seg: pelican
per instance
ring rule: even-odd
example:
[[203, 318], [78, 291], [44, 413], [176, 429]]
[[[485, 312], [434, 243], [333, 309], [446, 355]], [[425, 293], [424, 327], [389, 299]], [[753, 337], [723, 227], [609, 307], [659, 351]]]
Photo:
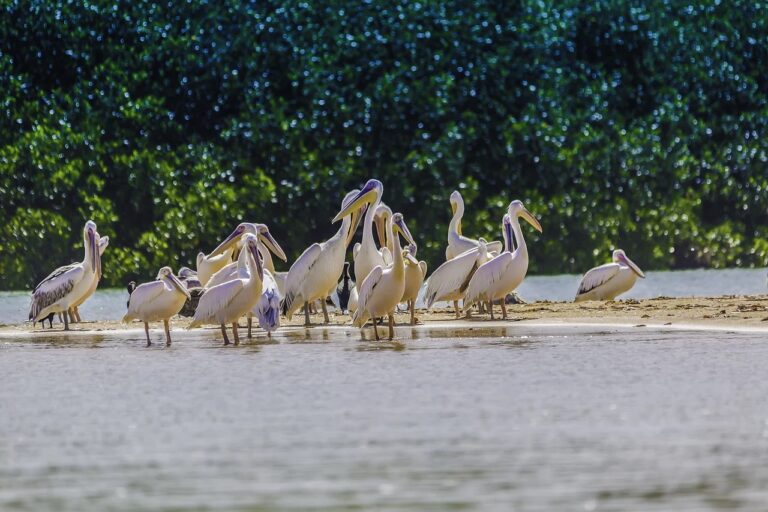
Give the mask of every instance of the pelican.
[[198, 253], [196, 263], [198, 278], [204, 286], [212, 276], [227, 265], [232, 261], [232, 251], [228, 250], [222, 254], [214, 255], [212, 254], [207, 256], [202, 252]]
[[149, 322], [163, 320], [166, 337], [166, 347], [171, 345], [171, 338], [169, 324], [169, 319], [178, 313], [184, 305], [185, 301], [189, 299], [189, 292], [186, 287], [173, 273], [170, 267], [161, 267], [155, 281], [144, 283], [134, 288], [129, 298], [128, 311], [121, 321], [128, 322], [134, 319], [140, 319], [144, 324], [148, 347], [152, 344], [149, 333]]
[[[538, 231], [542, 232], [541, 226], [537, 219], [527, 210], [520, 200], [511, 201], [502, 223], [505, 247], [503, 252], [478, 268], [470, 280], [465, 296], [464, 309], [466, 313], [474, 302], [490, 301], [491, 317], [493, 317], [493, 301], [500, 298], [503, 318], [506, 319], [505, 297], [517, 288], [523, 280], [527, 272], [528, 266], [528, 255], [527, 248], [519, 222], [519, 218], [523, 218]], [[514, 238], [517, 242], [517, 248], [513, 250], [513, 231]]]
[[69, 324], [68, 311], [81, 296], [90, 288], [94, 274], [101, 274], [101, 263], [99, 254], [96, 224], [89, 220], [83, 229], [84, 249], [85, 256], [82, 262], [61, 267], [53, 272], [37, 285], [33, 292], [29, 315], [29, 319], [35, 323], [53, 313], [63, 312], [64, 330], [69, 330]]
[[184, 284], [187, 289], [202, 287], [202, 284], [199, 279], [197, 272], [187, 267], [181, 267], [178, 272], [177, 276], [180, 281]]
[[[258, 237], [260, 241], [259, 250], [264, 268], [274, 273], [274, 267], [270, 252], [271, 251], [281, 259], [287, 262], [287, 258], [281, 247], [272, 236], [267, 226], [263, 224], [245, 222], [239, 224], [232, 233], [211, 252], [212, 256], [228, 252], [232, 247], [238, 254], [245, 235], [249, 233]], [[209, 288], [230, 280], [234, 278], [237, 272], [237, 262], [233, 262], [224, 266], [206, 281], [205, 288]]]
[[644, 272], [632, 261], [628, 258], [623, 250], [618, 249], [613, 252], [612, 257], [613, 262], [589, 270], [582, 278], [575, 300], [577, 302], [588, 300], [612, 300], [617, 296], [631, 289], [636, 281], [637, 277], [645, 278]]
[[[359, 209], [346, 208], [360, 193], [356, 189], [347, 194], [342, 202], [342, 209], [352, 213], [344, 216], [341, 226], [334, 236], [324, 242], [313, 244], [303, 252], [291, 267], [285, 280], [284, 310], [288, 319], [303, 305], [305, 313], [305, 326], [310, 325], [309, 304], [316, 300], [321, 300], [325, 323], [329, 322], [325, 300], [329, 293], [336, 285], [342, 273], [346, 250], [355, 232], [359, 219]], [[337, 215], [334, 222], [342, 218]]]
[[353, 254], [355, 279], [358, 287], [373, 268], [378, 265], [385, 265], [384, 257], [382, 253], [376, 246], [373, 235], [372, 226], [375, 220], [378, 210], [383, 192], [383, 184], [375, 179], [371, 179], [365, 185], [354, 202], [360, 205], [367, 205], [367, 209], [363, 223], [362, 243], [354, 245]]
[[[352, 318], [353, 324], [362, 328], [370, 318], [388, 316], [389, 336], [390, 341], [394, 336], [394, 312], [402, 297], [405, 289], [405, 270], [403, 258], [403, 253], [398, 235], [402, 235], [410, 244], [414, 243], [400, 213], [394, 213], [387, 224], [387, 236], [393, 240], [393, 263], [385, 268], [379, 265], [373, 268], [360, 286], [358, 304], [357, 309]], [[373, 326], [376, 338], [379, 341], [378, 331], [374, 320]], [[344, 214], [343, 210], [339, 215]]]
[[232, 324], [235, 345], [239, 345], [239, 338], [237, 328], [237, 322], [239, 318], [249, 313], [260, 299], [263, 279], [263, 268], [258, 248], [259, 242], [257, 236], [251, 233], [246, 233], [243, 248], [238, 258], [237, 267], [237, 273], [234, 279], [207, 289], [200, 299], [192, 321], [188, 330], [206, 323], [215, 323], [220, 325], [225, 345], [230, 344], [226, 329], [226, 324]]
[[[71, 320], [74, 316], [75, 322], [81, 322], [81, 318], [79, 314], [79, 306], [82, 304], [94, 293], [98, 286], [101, 276], [101, 271], [98, 273], [93, 273], [91, 285], [87, 291], [76, 301], [70, 310], [70, 318]], [[101, 237], [97, 236], [98, 240], [98, 244], [99, 256], [101, 257], [109, 244], [109, 237], [107, 236]]]
[[[461, 221], [465, 210], [464, 202], [461, 193], [455, 190], [450, 197], [450, 202], [453, 215], [449, 225], [447, 238], [448, 244], [445, 252], [447, 261], [468, 250], [475, 248], [479, 245], [479, 241], [462, 235]], [[502, 243], [497, 241], [487, 242], [487, 250], [491, 253], [499, 253], [502, 249]]]
[[427, 265], [425, 261], [419, 261], [415, 258], [417, 250], [416, 244], [410, 244], [404, 251], [405, 277], [405, 286], [401, 301], [407, 303], [410, 310], [410, 321], [411, 325], [415, 325], [415, 306], [416, 300], [427, 273]]
[[478, 246], [463, 253], [445, 262], [433, 272], [428, 281], [425, 295], [428, 310], [437, 301], [445, 300], [454, 302], [455, 317], [459, 319], [458, 301], [464, 297], [471, 278], [480, 266], [490, 260], [492, 256], [488, 254], [486, 241], [480, 237]]

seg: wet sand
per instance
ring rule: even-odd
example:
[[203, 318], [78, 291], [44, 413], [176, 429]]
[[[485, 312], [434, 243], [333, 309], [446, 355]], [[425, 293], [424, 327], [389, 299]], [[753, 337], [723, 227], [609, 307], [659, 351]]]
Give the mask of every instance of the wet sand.
[[[471, 328], [479, 325], [488, 326], [526, 325], [533, 328], [537, 325], [606, 325], [657, 328], [679, 328], [709, 330], [768, 331], [768, 296], [724, 296], [700, 298], [669, 298], [663, 297], [641, 300], [629, 299], [605, 302], [585, 302], [579, 303], [542, 301], [526, 304], [507, 305], [508, 318], [503, 321], [499, 305], [495, 307], [495, 320], [490, 320], [490, 315], [473, 313], [470, 318], [464, 317], [456, 319], [452, 309], [443, 308], [430, 311], [417, 311], [418, 326], [447, 329]], [[62, 324], [54, 323], [53, 329], [43, 329], [39, 325], [32, 329], [29, 323], [0, 326], [0, 337], [14, 337], [41, 334], [83, 334], [108, 331], [144, 331], [141, 322], [125, 324], [116, 321], [104, 322], [85, 322], [71, 325], [70, 333], [64, 333]], [[324, 326], [321, 314], [311, 315], [312, 326], [346, 330], [358, 330], [351, 325], [349, 315], [330, 312], [330, 325]], [[283, 323], [279, 332], [303, 329], [304, 316], [300, 314], [287, 321], [283, 318]], [[190, 323], [190, 319], [178, 317], [172, 320], [172, 325], [177, 337], [184, 337], [184, 328]], [[409, 316], [405, 313], [396, 315], [397, 327], [409, 327]], [[254, 326], [256, 337], [266, 336], [262, 330]], [[162, 323], [156, 323], [150, 328], [162, 330]], [[382, 326], [379, 333], [386, 333], [386, 326]], [[209, 329], [219, 330], [212, 325]]]

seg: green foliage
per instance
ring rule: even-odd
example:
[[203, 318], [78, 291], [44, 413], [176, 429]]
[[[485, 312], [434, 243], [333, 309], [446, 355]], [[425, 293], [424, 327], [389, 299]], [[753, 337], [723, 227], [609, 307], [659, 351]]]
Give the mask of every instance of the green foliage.
[[385, 201], [404, 214], [432, 269], [443, 259], [449, 192], [460, 188], [467, 202], [466, 234], [498, 238], [504, 206], [517, 197], [542, 219], [544, 235], [528, 230], [532, 272], [578, 272], [607, 260], [609, 250], [620, 245], [645, 269], [768, 264], [767, 75], [768, 7], [758, 2], [599, 1], [581, 2], [400, 1], [324, 2], [80, 2], [16, 0], [0, 6], [0, 288], [30, 287], [56, 266], [80, 259], [82, 223], [92, 217], [112, 242], [104, 257], [105, 280], [111, 285], [152, 277], [161, 265], [192, 265], [198, 250], [208, 251], [241, 220], [265, 221], [291, 257], [335, 231], [329, 222], [345, 192], [374, 176], [385, 182]]

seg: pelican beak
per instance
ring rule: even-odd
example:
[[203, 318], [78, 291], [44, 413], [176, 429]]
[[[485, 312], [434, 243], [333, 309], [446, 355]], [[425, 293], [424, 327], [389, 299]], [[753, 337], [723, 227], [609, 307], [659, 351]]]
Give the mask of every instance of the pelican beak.
[[406, 225], [404, 220], [400, 216], [394, 223], [394, 224], [400, 233], [406, 240], [410, 244], [416, 244], [409, 230]]
[[364, 209], [358, 210], [354, 210], [351, 215], [351, 222], [350, 226], [346, 240], [346, 245], [349, 245], [353, 239], [364, 213], [364, 211], [367, 207], [362, 208]]
[[91, 267], [93, 272], [100, 273], [99, 264], [99, 260], [98, 241], [96, 232], [93, 229], [89, 228], [87, 234], [88, 241], [90, 253], [91, 263]]
[[287, 261], [287, 256], [277, 242], [272, 236], [268, 230], [263, 233], [260, 233], [259, 236], [261, 240], [268, 249], [279, 258], [283, 261]]
[[542, 227], [539, 222], [527, 209], [524, 208], [520, 211], [519, 216], [526, 220], [535, 229], [541, 233], [543, 233]]
[[457, 205], [455, 201], [451, 200], [450, 202], [452, 213], [452, 215], [455, 215], [457, 211]]
[[256, 266], [256, 271], [259, 278], [263, 280], [263, 266], [260, 253], [259, 255], [258, 242], [248, 242], [248, 249], [255, 262]]
[[414, 265], [418, 265], [419, 263], [417, 259], [412, 255], [410, 251], [406, 250], [405, 252], [404, 250], [404, 258]]
[[212, 251], [208, 256], [210, 258], [218, 255], [224, 252], [235, 243], [239, 240], [240, 236], [243, 234], [243, 230], [238, 226], [233, 232]]
[[174, 286], [180, 291], [189, 299], [191, 298], [189, 291], [186, 287], [175, 275], [171, 273], [168, 277]]
[[342, 208], [342, 210], [336, 215], [332, 221], [334, 223], [349, 215], [351, 211], [360, 209], [365, 204], [369, 204], [373, 202], [379, 193], [376, 180], [369, 180], [360, 192]]
[[376, 226], [377, 238], [378, 238], [380, 247], [386, 247], [387, 245], [385, 223], [386, 225], [386, 220], [384, 216], [380, 215], [376, 215], [374, 218], [374, 222]]
[[631, 260], [625, 255], [621, 255], [620, 260], [628, 266], [635, 274], [641, 278], [645, 278], [645, 275], [641, 269]]

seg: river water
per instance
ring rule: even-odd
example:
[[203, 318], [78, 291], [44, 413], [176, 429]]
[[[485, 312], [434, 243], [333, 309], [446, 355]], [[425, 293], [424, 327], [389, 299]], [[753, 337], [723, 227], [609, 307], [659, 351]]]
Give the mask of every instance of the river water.
[[[642, 511], [763, 510], [768, 502], [768, 350], [764, 334], [623, 328], [511, 325], [501, 328], [476, 324], [471, 330], [430, 326], [398, 328], [396, 344], [363, 341], [358, 332], [341, 328], [280, 330], [272, 343], [249, 342], [239, 347], [222, 347], [217, 329], [177, 332], [173, 347], [144, 347], [143, 331], [76, 333], [63, 337], [0, 337], [0, 511], [359, 510]], [[723, 293], [760, 293], [764, 274], [756, 272], [736, 291], [741, 272], [722, 279]], [[85, 315], [118, 317], [108, 305], [125, 299], [124, 292], [101, 292]], [[715, 274], [706, 273], [695, 280], [713, 282]], [[693, 283], [686, 293], [699, 294]]]

